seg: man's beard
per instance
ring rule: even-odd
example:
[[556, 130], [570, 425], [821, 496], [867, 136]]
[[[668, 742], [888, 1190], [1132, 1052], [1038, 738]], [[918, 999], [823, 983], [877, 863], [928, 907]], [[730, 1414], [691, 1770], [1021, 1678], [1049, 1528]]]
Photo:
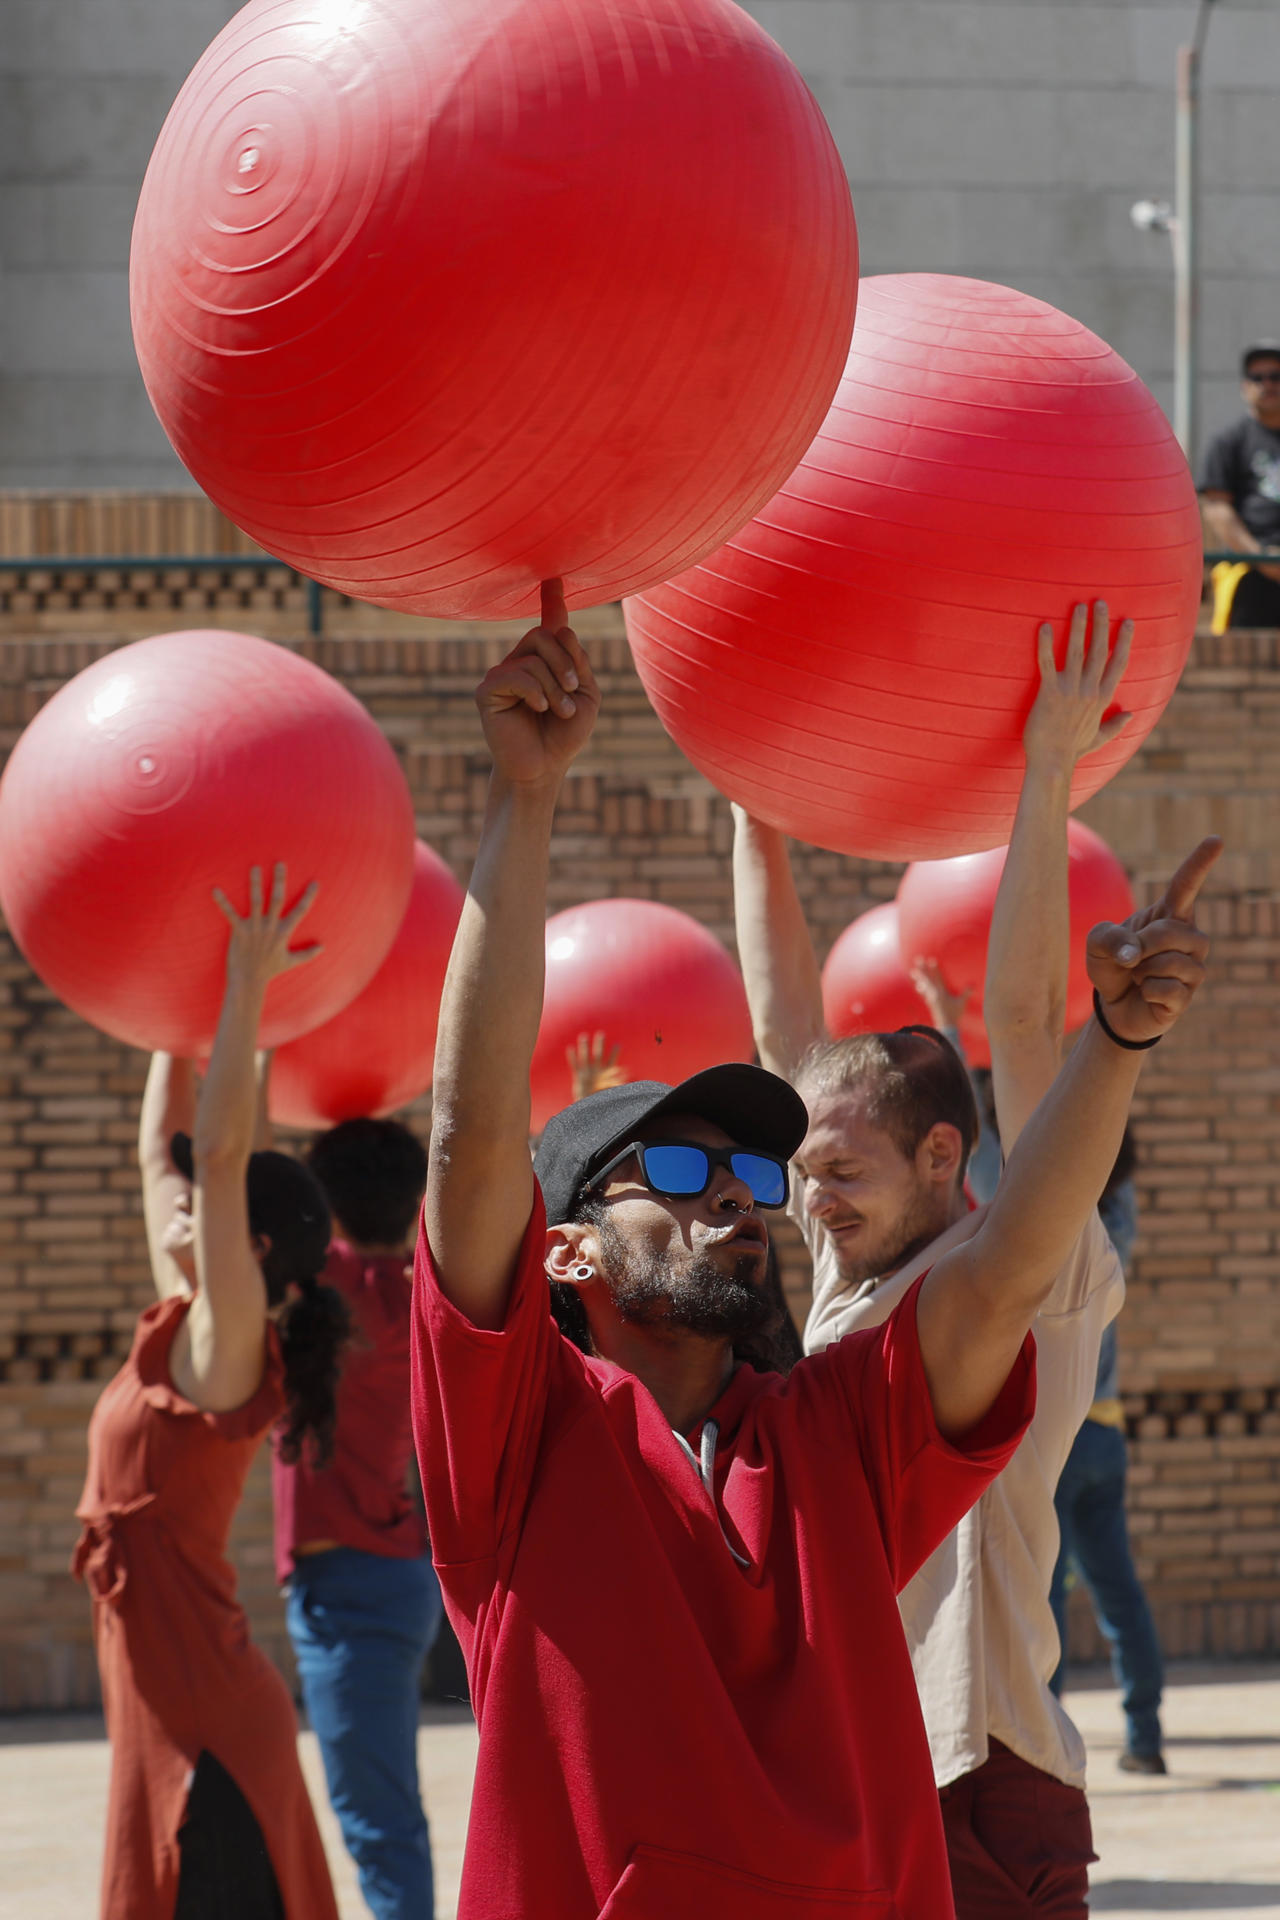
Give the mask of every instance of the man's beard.
[[598, 1226], [605, 1273], [612, 1301], [624, 1322], [639, 1326], [685, 1330], [706, 1336], [737, 1340], [765, 1329], [774, 1319], [775, 1310], [756, 1277], [761, 1256], [741, 1255], [726, 1270], [707, 1253], [691, 1253], [676, 1266], [669, 1257], [639, 1252], [629, 1247], [607, 1220]]
[[842, 1257], [838, 1244], [834, 1242], [840, 1279], [846, 1286], [855, 1287], [898, 1270], [925, 1248], [945, 1229], [946, 1223], [932, 1194], [917, 1193], [897, 1221], [884, 1232], [876, 1243], [849, 1250], [848, 1257]]

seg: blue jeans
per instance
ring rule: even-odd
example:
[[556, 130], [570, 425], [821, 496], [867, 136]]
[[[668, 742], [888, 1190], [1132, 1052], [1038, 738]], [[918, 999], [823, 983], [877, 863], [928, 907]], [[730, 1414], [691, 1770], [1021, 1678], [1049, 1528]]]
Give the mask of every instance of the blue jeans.
[[[1087, 1419], [1079, 1432], [1061, 1476], [1055, 1500], [1061, 1531], [1061, 1547], [1051, 1586], [1051, 1602], [1064, 1650], [1068, 1563], [1074, 1559], [1091, 1595], [1098, 1621], [1111, 1646], [1113, 1674], [1122, 1690], [1128, 1749], [1145, 1757], [1161, 1752], [1160, 1706], [1163, 1678], [1162, 1658], [1152, 1614], [1132, 1561], [1125, 1513], [1126, 1439], [1121, 1430]], [[1056, 1694], [1061, 1691], [1065, 1653], [1050, 1684]]]
[[438, 1629], [442, 1608], [440, 1589], [429, 1558], [391, 1558], [342, 1547], [297, 1560], [287, 1599], [287, 1624], [295, 1652], [307, 1714], [320, 1744], [331, 1803], [356, 1866], [364, 1899], [376, 1920], [431, 1920], [435, 1907], [428, 1827], [419, 1792], [416, 1749], [422, 1664]]

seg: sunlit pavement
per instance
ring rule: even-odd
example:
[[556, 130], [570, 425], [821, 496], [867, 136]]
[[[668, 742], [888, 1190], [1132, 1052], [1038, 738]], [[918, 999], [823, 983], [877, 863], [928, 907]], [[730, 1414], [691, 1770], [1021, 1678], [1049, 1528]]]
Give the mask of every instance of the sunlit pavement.
[[[1280, 1666], [1183, 1666], [1173, 1670], [1165, 1711], [1168, 1778], [1124, 1775], [1115, 1766], [1123, 1735], [1116, 1695], [1110, 1688], [1086, 1686], [1068, 1694], [1067, 1704], [1088, 1742], [1095, 1843], [1101, 1857], [1093, 1878], [1092, 1911], [1128, 1920], [1162, 1911], [1216, 1920], [1243, 1914], [1280, 1919]], [[5, 1920], [93, 1920], [109, 1754], [98, 1722], [86, 1716], [0, 1719], [0, 1915]], [[464, 1709], [427, 1709], [419, 1737], [420, 1765], [432, 1824], [440, 1920], [453, 1920], [475, 1746], [474, 1730]], [[314, 1740], [305, 1733], [299, 1743], [333, 1867], [343, 1920], [367, 1920], [352, 1870], [328, 1810]]]

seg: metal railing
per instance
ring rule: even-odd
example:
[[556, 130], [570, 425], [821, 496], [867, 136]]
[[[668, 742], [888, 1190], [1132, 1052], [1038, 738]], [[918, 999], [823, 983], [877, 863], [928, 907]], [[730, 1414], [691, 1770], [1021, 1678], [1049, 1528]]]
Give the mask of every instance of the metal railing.
[[[222, 554], [218, 555], [41, 555], [18, 558], [0, 556], [0, 574], [103, 572], [145, 572], [158, 573], [175, 570], [258, 571], [272, 569], [285, 572], [305, 588], [308, 633], [316, 637], [324, 632], [322, 584], [269, 555]], [[1250, 555], [1227, 549], [1210, 549], [1203, 556], [1206, 567], [1225, 562], [1267, 563], [1280, 565], [1280, 549], [1264, 549]]]
[[266, 553], [259, 555], [243, 554], [195, 555], [40, 555], [21, 558], [0, 557], [0, 573], [21, 574], [46, 572], [54, 574], [81, 572], [140, 572], [159, 573], [176, 570], [259, 571], [270, 569], [284, 572], [305, 588], [308, 632], [317, 636], [323, 632], [323, 589], [319, 583]]

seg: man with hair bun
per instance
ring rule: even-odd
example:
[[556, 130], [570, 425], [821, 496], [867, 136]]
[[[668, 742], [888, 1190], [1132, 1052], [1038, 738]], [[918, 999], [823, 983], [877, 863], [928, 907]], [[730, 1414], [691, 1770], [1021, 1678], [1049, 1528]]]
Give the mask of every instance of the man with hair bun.
[[[1037, 1408], [1026, 1443], [899, 1596], [940, 1793], [958, 1920], [1008, 1920], [1035, 1915], [1084, 1920], [1092, 1848], [1082, 1741], [1049, 1687], [1060, 1657], [1049, 1593], [1059, 1543], [1053, 1491], [1092, 1397], [1102, 1334], [1123, 1303], [1123, 1271], [1095, 1211], [1089, 1214], [1032, 1322], [1039, 1356]], [[823, 1026], [820, 978], [781, 836], [737, 812], [735, 886], [739, 946], [761, 1061], [794, 1084], [809, 1108], [810, 1128], [793, 1161], [793, 1209], [814, 1260], [814, 1298], [804, 1342], [810, 1354], [889, 1320], [913, 1286], [982, 1228], [985, 1210], [971, 1210], [964, 1175], [980, 1129], [971, 1083], [956, 1049], [932, 1027], [828, 1041]], [[1106, 607], [1076, 607], [1061, 670], [1049, 625], [1039, 631], [1040, 688], [1025, 729], [1026, 773], [992, 922], [984, 1003], [1000, 1139], [1008, 1156], [1059, 1073], [1069, 957], [1067, 822], [1074, 764], [1123, 729], [1128, 715], [1110, 712], [1127, 662], [1132, 626], [1125, 622], [1113, 652]], [[1188, 911], [1188, 891], [1176, 880], [1163, 904], [1138, 920]], [[1085, 1147], [1080, 1133], [1062, 1140], [1064, 1171]], [[1217, 849], [1205, 846], [1189, 864], [1202, 876]]]
[[356, 1332], [339, 1386], [333, 1457], [324, 1470], [274, 1454], [276, 1575], [287, 1590], [287, 1619], [307, 1711], [321, 1748], [330, 1798], [374, 1920], [428, 1920], [434, 1909], [429, 1830], [420, 1795], [416, 1749], [423, 1664], [440, 1623], [441, 1602], [421, 1512], [410, 1496], [409, 1330], [411, 1279], [405, 1249], [416, 1224], [427, 1174], [426, 1152], [410, 1130], [394, 1120], [359, 1118], [340, 1123], [313, 1141], [305, 1161], [328, 1200], [334, 1228], [324, 1280], [348, 1302]]

